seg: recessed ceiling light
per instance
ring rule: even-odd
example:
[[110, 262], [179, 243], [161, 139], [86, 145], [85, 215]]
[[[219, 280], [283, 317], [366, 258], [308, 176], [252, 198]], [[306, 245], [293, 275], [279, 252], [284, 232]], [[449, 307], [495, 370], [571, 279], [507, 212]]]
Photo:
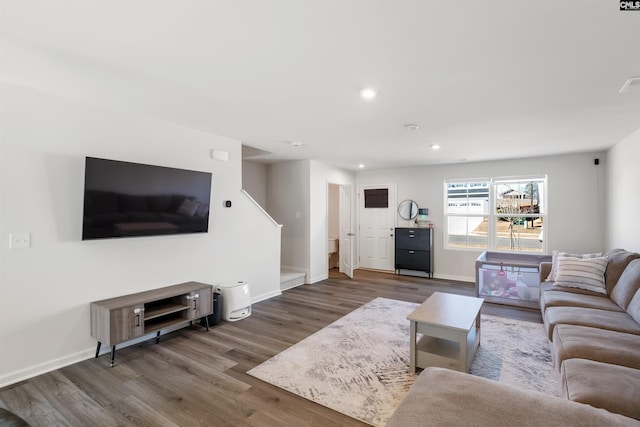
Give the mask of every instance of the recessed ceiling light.
[[290, 143], [292, 144], [291, 145], [295, 147], [299, 147], [303, 145], [301, 142], [294, 141]]
[[358, 167], [359, 168], [361, 169], [365, 167], [365, 165], [363, 164], [359, 164]]
[[440, 145], [436, 144], [432, 144], [431, 147], [434, 150], [438, 150], [442, 147]]
[[370, 100], [376, 97], [377, 93], [377, 91], [375, 89], [371, 88], [364, 88], [366, 89], [362, 89], [360, 93], [363, 99]]
[[415, 124], [405, 124], [404, 127], [406, 130], [413, 131], [417, 130], [421, 127], [419, 125]]

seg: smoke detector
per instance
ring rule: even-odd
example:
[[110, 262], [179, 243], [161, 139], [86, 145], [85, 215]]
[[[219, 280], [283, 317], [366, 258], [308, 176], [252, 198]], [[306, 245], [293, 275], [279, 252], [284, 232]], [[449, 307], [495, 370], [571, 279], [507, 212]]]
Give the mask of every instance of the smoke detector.
[[621, 93], [632, 92], [640, 92], [640, 76], [636, 76], [638, 77], [633, 77], [627, 80], [619, 92]]

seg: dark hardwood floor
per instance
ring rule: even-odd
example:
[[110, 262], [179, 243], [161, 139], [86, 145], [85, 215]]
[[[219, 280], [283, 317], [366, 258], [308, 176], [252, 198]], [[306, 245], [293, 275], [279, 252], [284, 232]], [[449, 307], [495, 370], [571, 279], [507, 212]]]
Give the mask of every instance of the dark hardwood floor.
[[[207, 332], [199, 325], [162, 336], [159, 345], [152, 339], [117, 351], [115, 367], [109, 368], [107, 355], [85, 361], [0, 389], [0, 406], [9, 409], [35, 426], [345, 426], [361, 426], [365, 424], [265, 383], [246, 374], [250, 369], [375, 298], [382, 297], [421, 303], [435, 291], [440, 291], [472, 296], [476, 294], [472, 284], [364, 271], [358, 270], [352, 280], [332, 270], [328, 280], [287, 290], [282, 295], [253, 305], [251, 316], [238, 322], [224, 322]], [[485, 303], [482, 313], [541, 323], [540, 311]]]

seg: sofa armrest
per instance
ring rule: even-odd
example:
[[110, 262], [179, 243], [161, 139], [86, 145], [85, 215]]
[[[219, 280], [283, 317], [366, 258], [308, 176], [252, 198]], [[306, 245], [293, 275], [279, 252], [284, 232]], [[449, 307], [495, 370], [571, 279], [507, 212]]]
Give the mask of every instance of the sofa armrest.
[[539, 266], [539, 271], [540, 283], [544, 282], [548, 276], [551, 271], [552, 267], [552, 262], [541, 262]]
[[548, 426], [640, 426], [640, 421], [580, 403], [541, 393], [518, 388], [476, 376], [446, 369], [429, 367], [422, 372], [387, 423], [386, 427], [436, 427], [465, 426], [484, 427], [507, 426], [531, 427]]

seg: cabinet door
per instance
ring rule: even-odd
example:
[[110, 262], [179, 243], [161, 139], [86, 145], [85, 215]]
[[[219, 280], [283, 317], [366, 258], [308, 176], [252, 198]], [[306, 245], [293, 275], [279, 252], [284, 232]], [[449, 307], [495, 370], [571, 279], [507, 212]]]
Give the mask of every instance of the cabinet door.
[[143, 317], [144, 307], [142, 304], [119, 309], [112, 310], [110, 314], [110, 344], [112, 345], [120, 343], [143, 335], [144, 325]]
[[212, 313], [213, 303], [213, 297], [211, 288], [204, 288], [200, 290], [193, 292], [189, 294], [188, 298], [190, 305], [189, 313], [188, 318], [191, 320], [197, 319], [203, 317]]

